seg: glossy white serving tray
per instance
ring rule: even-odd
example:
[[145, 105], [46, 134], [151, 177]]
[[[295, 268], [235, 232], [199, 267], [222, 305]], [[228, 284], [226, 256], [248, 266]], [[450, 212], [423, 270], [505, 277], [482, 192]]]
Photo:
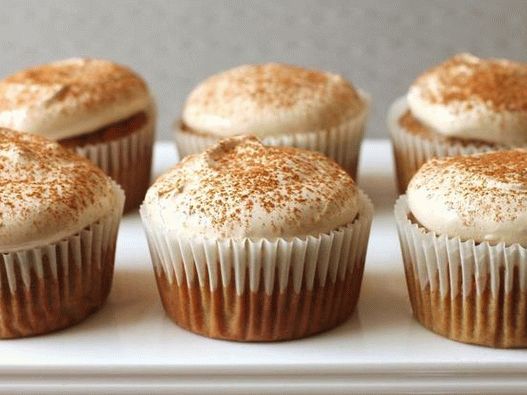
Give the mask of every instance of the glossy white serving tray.
[[[387, 141], [365, 141], [361, 157], [360, 184], [376, 204], [376, 216], [373, 224], [362, 291], [357, 311], [347, 323], [327, 333], [298, 341], [269, 344], [246, 344], [207, 339], [187, 332], [174, 325], [164, 314], [158, 297], [147, 247], [138, 215], [130, 214], [124, 218], [120, 231], [114, 285], [107, 306], [78, 326], [54, 334], [28, 339], [0, 341], [0, 393], [123, 393], [203, 393], [226, 394], [264, 393], [335, 394], [356, 391], [361, 393], [456, 392], [527, 393], [527, 350], [498, 350], [461, 344], [444, 339], [422, 328], [412, 317], [404, 280], [403, 270], [392, 212], [395, 195], [392, 155]], [[172, 143], [164, 142], [156, 145], [155, 175], [177, 162], [177, 156]]]

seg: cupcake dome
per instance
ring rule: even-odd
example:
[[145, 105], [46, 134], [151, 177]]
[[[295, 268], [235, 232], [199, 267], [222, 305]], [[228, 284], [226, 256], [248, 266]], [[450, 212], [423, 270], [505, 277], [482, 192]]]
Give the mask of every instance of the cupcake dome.
[[151, 98], [145, 83], [137, 74], [125, 67], [105, 60], [74, 58], [34, 67], [16, 73], [0, 81], [0, 126], [20, 131], [41, 135], [53, 140], [59, 140], [92, 132], [104, 126], [126, 118], [140, 111], [146, 110], [151, 104]]
[[472, 239], [478, 242], [488, 241], [495, 243], [503, 242], [507, 244], [519, 243], [527, 247], [527, 150], [518, 150], [494, 152], [461, 157], [453, 157], [433, 160], [424, 165], [413, 178], [408, 187], [407, 194], [409, 206], [417, 221], [429, 230], [452, 237], [459, 237], [464, 240]]
[[288, 147], [266, 147], [254, 137], [239, 137], [224, 140], [214, 147], [198, 155], [187, 157], [166, 174], [160, 177], [148, 191], [144, 204], [145, 213], [155, 225], [188, 237], [201, 236], [210, 238], [279, 237], [290, 237], [323, 233], [353, 221], [359, 209], [358, 192], [354, 182], [342, 168], [319, 153]]
[[111, 212], [121, 199], [115, 192], [115, 187], [111, 180], [99, 169], [87, 160], [79, 157], [73, 153], [46, 139], [5, 129], [0, 129], [0, 170], [2, 186], [0, 190], [0, 252], [23, 249], [59, 241], [63, 238], [77, 232]]
[[252, 134], [261, 137], [278, 134], [314, 131], [332, 127], [351, 117], [355, 117], [363, 111], [366, 105], [352, 85], [339, 75], [282, 64], [270, 63], [259, 65], [244, 65], [210, 77], [193, 90], [185, 104], [182, 117], [183, 124], [192, 130], [220, 137], [229, 137], [245, 134]]
[[127, 68], [108, 61], [93, 59], [68, 59], [24, 70], [8, 77], [0, 82], [0, 126], [41, 135], [54, 140], [58, 140], [91, 132], [114, 122], [125, 118], [147, 108], [151, 101], [146, 84], [139, 76]]
[[465, 139], [472, 139], [493, 143], [514, 145], [527, 143], [527, 64], [501, 59], [481, 59], [468, 54], [460, 54], [421, 75], [411, 87], [408, 93], [408, 105], [414, 117], [438, 133], [447, 136]]

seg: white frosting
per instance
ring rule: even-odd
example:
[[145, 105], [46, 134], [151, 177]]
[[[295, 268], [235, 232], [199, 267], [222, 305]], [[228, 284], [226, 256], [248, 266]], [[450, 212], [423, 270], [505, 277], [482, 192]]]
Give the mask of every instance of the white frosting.
[[20, 131], [41, 135], [53, 140], [59, 140], [76, 136], [95, 131], [100, 128], [129, 117], [152, 106], [152, 99], [144, 82], [140, 77], [127, 68], [104, 60], [86, 59], [69, 59], [22, 71], [0, 81], [0, 126]]
[[503, 242], [509, 244], [518, 243], [527, 246], [527, 151], [515, 150], [440, 159], [435, 159], [425, 164], [413, 177], [407, 189], [408, 204], [412, 213], [419, 223], [433, 232], [463, 239], [471, 239], [477, 242], [487, 241], [496, 243]]
[[0, 253], [39, 246], [43, 246], [74, 234], [115, 210], [121, 199], [117, 186], [99, 169], [86, 159], [81, 158], [57, 144], [33, 135], [0, 129]]
[[351, 177], [335, 163], [318, 153], [294, 148], [266, 147], [254, 138], [230, 138], [200, 154], [188, 156], [173, 169], [158, 179], [148, 191], [142, 209], [142, 214], [150, 225], [168, 232], [187, 237], [202, 236], [209, 238], [258, 238], [289, 237], [323, 233], [352, 222], [358, 213], [359, 207], [358, 191]]
[[210, 77], [194, 89], [189, 96], [183, 109], [182, 120], [185, 125], [194, 131], [221, 137], [228, 137], [245, 134], [251, 134], [261, 137], [284, 133], [308, 132], [330, 128], [359, 115], [367, 109], [366, 99], [361, 97], [350, 84], [339, 75], [323, 72], [308, 70], [298, 67], [274, 63], [261, 65], [244, 65]]
[[527, 90], [527, 65], [501, 60], [483, 60], [471, 55], [463, 54], [453, 58], [420, 76], [410, 88], [407, 97], [409, 106], [414, 117], [435, 131], [446, 136], [467, 139], [474, 139], [488, 142], [514, 145], [527, 142], [527, 107], [523, 108], [527, 100], [527, 92], [523, 93], [524, 98], [519, 98], [516, 91], [521, 83]]

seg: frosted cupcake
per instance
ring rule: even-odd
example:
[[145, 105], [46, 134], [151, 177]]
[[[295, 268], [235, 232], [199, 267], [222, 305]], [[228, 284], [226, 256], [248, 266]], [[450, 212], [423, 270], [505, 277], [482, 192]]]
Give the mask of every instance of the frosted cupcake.
[[482, 59], [466, 54], [460, 54], [440, 65], [427, 71], [414, 82], [406, 96], [397, 100], [391, 107], [388, 118], [388, 123], [392, 139], [397, 173], [399, 192], [404, 193], [409, 181], [422, 164], [431, 158], [460, 155], [522, 147], [527, 147], [527, 64], [500, 59]]
[[54, 143], [37, 136], [0, 129], [0, 338], [11, 338], [36, 335], [54, 331], [77, 323], [101, 307], [109, 294], [113, 273], [116, 237], [124, 202], [124, 195], [119, 186], [89, 161]]
[[149, 185], [154, 131], [156, 116], [153, 100], [143, 79], [126, 67], [105, 60], [89, 59], [68, 59], [21, 71], [0, 81], [0, 126], [43, 136], [74, 150], [79, 154], [88, 158], [103, 170], [122, 186], [126, 194], [126, 210], [134, 208], [140, 204]]
[[188, 97], [184, 107], [181, 120], [176, 123], [175, 137], [180, 157], [201, 152], [223, 138], [249, 134], [258, 136], [266, 145], [299, 147], [318, 151], [333, 159], [354, 177], [356, 176], [359, 153], [368, 111], [369, 101], [366, 94], [356, 90], [352, 85], [339, 75], [287, 65], [270, 63], [259, 65], [244, 65], [210, 77], [195, 88]]
[[350, 176], [338, 165], [317, 152], [287, 147], [266, 147], [255, 138], [238, 137], [224, 140], [200, 154], [189, 156], [156, 181], [149, 190], [140, 211], [148, 239], [159, 290], [164, 307], [169, 317], [182, 327], [199, 334], [216, 338], [244, 341], [270, 341], [300, 338], [329, 329], [346, 320], [353, 311], [358, 300], [373, 209], [369, 199], [358, 189]]
[[495, 347], [527, 347], [527, 151], [519, 149], [432, 160], [426, 163], [411, 180], [407, 192], [396, 203], [395, 212], [401, 243], [411, 304], [416, 318], [426, 327], [439, 334], [455, 340]]

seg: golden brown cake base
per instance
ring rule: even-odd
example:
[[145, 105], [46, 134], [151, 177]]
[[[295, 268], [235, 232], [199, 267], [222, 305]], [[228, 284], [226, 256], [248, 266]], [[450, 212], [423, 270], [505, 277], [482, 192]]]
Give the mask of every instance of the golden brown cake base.
[[127, 118], [106, 126], [95, 131], [78, 136], [60, 140], [59, 143], [64, 146], [71, 149], [92, 144], [97, 144], [103, 142], [110, 142], [120, 138], [125, 137], [140, 129], [146, 125], [148, 121], [147, 116], [145, 112], [139, 112]]
[[152, 147], [141, 150], [143, 152], [138, 152], [137, 158], [137, 162], [129, 165], [128, 167], [117, 170], [112, 173], [112, 178], [122, 187], [125, 192], [126, 197], [124, 211], [126, 213], [139, 207], [143, 200], [150, 183], [152, 160]]
[[520, 290], [517, 273], [513, 276], [516, 280], [510, 292], [504, 293], [505, 285], [502, 281], [499, 285], [500, 290], [497, 296], [493, 298], [489, 283], [483, 292], [478, 295], [474, 285], [466, 297], [460, 294], [453, 298], [448, 294], [441, 296], [439, 291], [431, 291], [429, 287], [421, 289], [415, 274], [407, 264], [406, 275], [412, 309], [416, 318], [422, 325], [436, 333], [456, 341], [501, 348], [514, 348], [527, 347], [527, 292]]
[[126, 119], [107, 126], [91, 133], [59, 141], [63, 145], [88, 158], [102, 169], [124, 189], [126, 197], [124, 212], [128, 212], [138, 207], [142, 202], [150, 183], [154, 134], [153, 115], [143, 112], [139, 112]]
[[30, 287], [25, 287], [23, 276], [18, 263], [14, 263], [16, 289], [11, 291], [5, 264], [0, 266], [0, 338], [17, 338], [37, 335], [51, 332], [71, 326], [81, 321], [100, 308], [106, 300], [111, 288], [114, 265], [114, 247], [103, 253], [100, 266], [95, 264], [87, 265], [85, 261], [80, 265], [76, 264], [73, 255], [64, 261], [58, 253], [57, 258], [57, 273], [56, 277], [46, 256], [42, 261], [42, 276], [38, 275], [34, 270], [30, 270], [29, 281]]
[[[181, 327], [198, 334], [214, 338], [241, 341], [277, 341], [301, 338], [331, 329], [348, 319], [356, 307], [359, 296], [364, 264], [357, 263], [353, 272], [348, 272], [344, 278], [333, 283], [328, 279], [323, 287], [317, 286], [318, 282], [316, 276], [313, 290], [307, 290], [303, 285], [299, 293], [295, 292], [291, 281], [283, 292], [274, 292], [270, 295], [266, 294], [262, 284], [256, 292], [246, 291], [241, 295], [237, 295], [233, 282], [227, 287], [219, 287], [211, 292], [209, 285], [188, 287], [185, 281], [179, 287], [177, 282], [169, 283], [162, 271], [156, 272], [158, 287], [164, 308], [170, 318]], [[277, 281], [274, 289], [278, 289]]]

